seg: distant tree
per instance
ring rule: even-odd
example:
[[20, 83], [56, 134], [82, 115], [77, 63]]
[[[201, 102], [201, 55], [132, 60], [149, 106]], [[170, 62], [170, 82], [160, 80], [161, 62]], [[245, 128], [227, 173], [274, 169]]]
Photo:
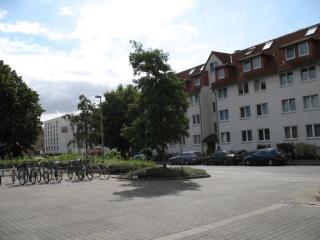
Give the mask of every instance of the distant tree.
[[0, 61], [0, 153], [2, 158], [6, 155], [10, 155], [10, 157], [16, 157], [21, 156], [24, 150], [31, 149], [33, 144], [36, 142], [41, 126], [40, 117], [43, 112], [43, 110], [39, 102], [39, 96], [36, 91], [32, 90], [23, 82], [22, 77], [18, 76], [14, 70], [13, 72], [9, 66]]
[[116, 148], [123, 156], [129, 153], [130, 147], [130, 143], [128, 137], [122, 133], [123, 128], [131, 123], [134, 119], [136, 114], [132, 111], [130, 109], [136, 102], [138, 98], [139, 94], [138, 90], [134, 86], [130, 85], [123, 87], [121, 84], [117, 89], [109, 92], [105, 93], [105, 100], [102, 104], [103, 121], [104, 129], [104, 141], [107, 146], [111, 148]]
[[76, 144], [79, 149], [85, 147], [85, 152], [87, 158], [88, 155], [88, 147], [92, 148], [96, 144], [99, 142], [99, 135], [97, 126], [98, 122], [94, 114], [95, 109], [94, 106], [88, 98], [83, 95], [79, 95], [79, 102], [77, 108], [80, 112], [79, 114], [68, 114], [63, 116], [70, 121], [70, 124], [74, 132], [74, 139], [68, 144]]
[[142, 44], [131, 40], [134, 51], [130, 53], [129, 60], [134, 72], [134, 76], [138, 77], [134, 81], [141, 94], [139, 100], [139, 116], [135, 119], [131, 125], [126, 128], [126, 133], [130, 138], [133, 143], [137, 141], [146, 146], [156, 149], [161, 156], [165, 167], [165, 150], [167, 147], [167, 143], [174, 141], [178, 141], [184, 136], [188, 136], [188, 121], [186, 114], [188, 104], [183, 82], [178, 79], [168, 63], [168, 54], [158, 49], [152, 49], [144, 50]]

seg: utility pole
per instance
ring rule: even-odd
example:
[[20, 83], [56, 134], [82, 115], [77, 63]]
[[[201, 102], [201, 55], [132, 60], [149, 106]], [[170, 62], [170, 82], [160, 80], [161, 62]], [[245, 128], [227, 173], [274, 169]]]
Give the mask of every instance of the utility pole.
[[104, 141], [103, 126], [103, 121], [102, 106], [102, 96], [98, 95], [96, 95], [95, 98], [99, 98], [100, 100], [100, 120], [101, 136], [101, 142], [102, 152], [102, 156], [104, 156]]

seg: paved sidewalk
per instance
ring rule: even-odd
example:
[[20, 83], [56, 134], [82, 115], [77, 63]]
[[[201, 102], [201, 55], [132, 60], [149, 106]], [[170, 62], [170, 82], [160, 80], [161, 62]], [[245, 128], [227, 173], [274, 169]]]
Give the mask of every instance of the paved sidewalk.
[[60, 184], [17, 186], [6, 185], [0, 187], [0, 239], [121, 239], [133, 240], [138, 239], [242, 239], [299, 239], [307, 240], [320, 239], [319, 233], [320, 219], [320, 206], [304, 204], [312, 201], [311, 195], [320, 185], [320, 167], [218, 167], [204, 167], [211, 173], [211, 178], [182, 181], [141, 181], [99, 180], [80, 182], [72, 182], [64, 181]]

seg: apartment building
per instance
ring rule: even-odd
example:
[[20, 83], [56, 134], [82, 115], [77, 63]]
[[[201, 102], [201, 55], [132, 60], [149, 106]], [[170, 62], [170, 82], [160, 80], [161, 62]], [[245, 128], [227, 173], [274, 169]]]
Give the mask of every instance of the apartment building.
[[69, 121], [61, 117], [57, 118], [55, 118], [44, 122], [44, 141], [45, 153], [48, 154], [57, 154], [75, 152], [77, 151], [76, 147], [72, 144], [70, 146], [69, 142], [73, 139], [73, 131], [70, 125]]
[[204, 67], [204, 64], [199, 65], [183, 71], [177, 74], [180, 79], [184, 81], [186, 90], [188, 94], [189, 107], [186, 114], [189, 120], [189, 137], [184, 138], [177, 142], [170, 143], [168, 146], [168, 153], [176, 153], [181, 151], [196, 151], [206, 153], [209, 148], [214, 149], [217, 129], [216, 117], [214, 115], [215, 110], [214, 99], [208, 80], [208, 76], [207, 72], [203, 71]]
[[320, 146], [320, 25], [315, 25], [248, 48], [231, 54], [216, 52], [211, 53], [204, 68], [208, 73], [208, 80], [213, 90], [217, 105], [218, 118], [219, 144], [222, 150], [255, 150], [258, 144], [267, 146], [276, 147], [276, 144], [286, 142], [291, 143], [304, 142]]

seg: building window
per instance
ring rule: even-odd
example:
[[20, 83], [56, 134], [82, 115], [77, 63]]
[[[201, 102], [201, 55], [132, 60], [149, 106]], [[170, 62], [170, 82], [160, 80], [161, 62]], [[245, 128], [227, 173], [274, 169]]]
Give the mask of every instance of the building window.
[[212, 107], [213, 105], [213, 111], [215, 114], [216, 110], [216, 105], [214, 101]]
[[258, 129], [258, 134], [260, 142], [261, 141], [266, 141], [270, 140], [270, 131], [267, 127], [267, 129]]
[[196, 78], [194, 81], [194, 85], [196, 86], [200, 86], [200, 82], [201, 84], [200, 79], [201, 78]]
[[218, 71], [218, 79], [224, 79], [225, 77], [225, 75], [224, 68], [219, 68]]
[[229, 113], [227, 109], [225, 110], [221, 110], [219, 111], [219, 115], [220, 121], [228, 121], [229, 119]]
[[306, 125], [306, 129], [307, 137], [310, 138], [316, 137], [320, 137], [320, 123], [316, 124], [312, 124]]
[[256, 56], [258, 57], [254, 57], [252, 61], [253, 61], [253, 69], [257, 69], [261, 68], [261, 56]]
[[201, 144], [201, 135], [193, 135], [194, 144], [196, 145]]
[[313, 67], [305, 68], [301, 70], [301, 77], [302, 81], [314, 80], [316, 77], [316, 73], [314, 65]]
[[254, 83], [254, 88], [256, 92], [266, 90], [266, 84], [265, 80], [255, 80]]
[[240, 118], [242, 119], [251, 117], [251, 115], [250, 106], [243, 106], [245, 107], [240, 107]]
[[200, 115], [198, 114], [194, 115], [192, 115], [192, 123], [195, 124], [200, 124]]
[[246, 130], [242, 131], [242, 141], [245, 142], [251, 142], [252, 140], [252, 131], [250, 130]]
[[298, 49], [299, 55], [300, 57], [304, 56], [309, 55], [309, 47], [307, 42], [303, 42], [298, 44]]
[[214, 125], [214, 132], [217, 132], [217, 123], [215, 121], [213, 127]]
[[227, 96], [227, 88], [220, 88], [222, 89], [218, 89], [218, 97], [219, 99], [224, 98], [228, 97]]
[[231, 142], [230, 133], [231, 132], [221, 132], [221, 142], [224, 143], [230, 143]]
[[290, 85], [294, 84], [293, 83], [293, 74], [292, 72], [288, 72], [288, 73], [281, 74], [280, 77], [280, 86], [282, 87]]
[[290, 99], [282, 100], [282, 109], [283, 113], [295, 112], [296, 110], [295, 98]]
[[295, 58], [295, 48], [293, 47], [287, 47], [285, 50], [286, 60], [290, 60]]
[[298, 137], [298, 135], [297, 126], [286, 126], [285, 128], [284, 126], [285, 135], [285, 139], [297, 139]]
[[243, 82], [245, 83], [241, 83], [238, 85], [238, 89], [239, 95], [241, 95], [248, 94], [249, 92], [249, 86], [248, 82]]
[[303, 97], [304, 109], [305, 110], [318, 109], [319, 107], [319, 99], [318, 95], [309, 95], [311, 96], [307, 96]]
[[215, 75], [215, 68], [217, 67], [218, 63], [216, 62], [212, 62], [214, 63], [210, 63], [210, 73], [213, 75]]
[[250, 61], [246, 61], [244, 62], [243, 63], [243, 72], [247, 72], [251, 70], [251, 68]]
[[191, 97], [191, 101], [192, 105], [196, 105], [199, 104], [200, 100], [198, 95], [192, 95]]
[[64, 126], [61, 127], [61, 132], [63, 133], [67, 133], [68, 131], [68, 127]]
[[257, 116], [263, 116], [268, 115], [268, 105], [267, 103], [264, 103], [256, 105], [257, 107]]

